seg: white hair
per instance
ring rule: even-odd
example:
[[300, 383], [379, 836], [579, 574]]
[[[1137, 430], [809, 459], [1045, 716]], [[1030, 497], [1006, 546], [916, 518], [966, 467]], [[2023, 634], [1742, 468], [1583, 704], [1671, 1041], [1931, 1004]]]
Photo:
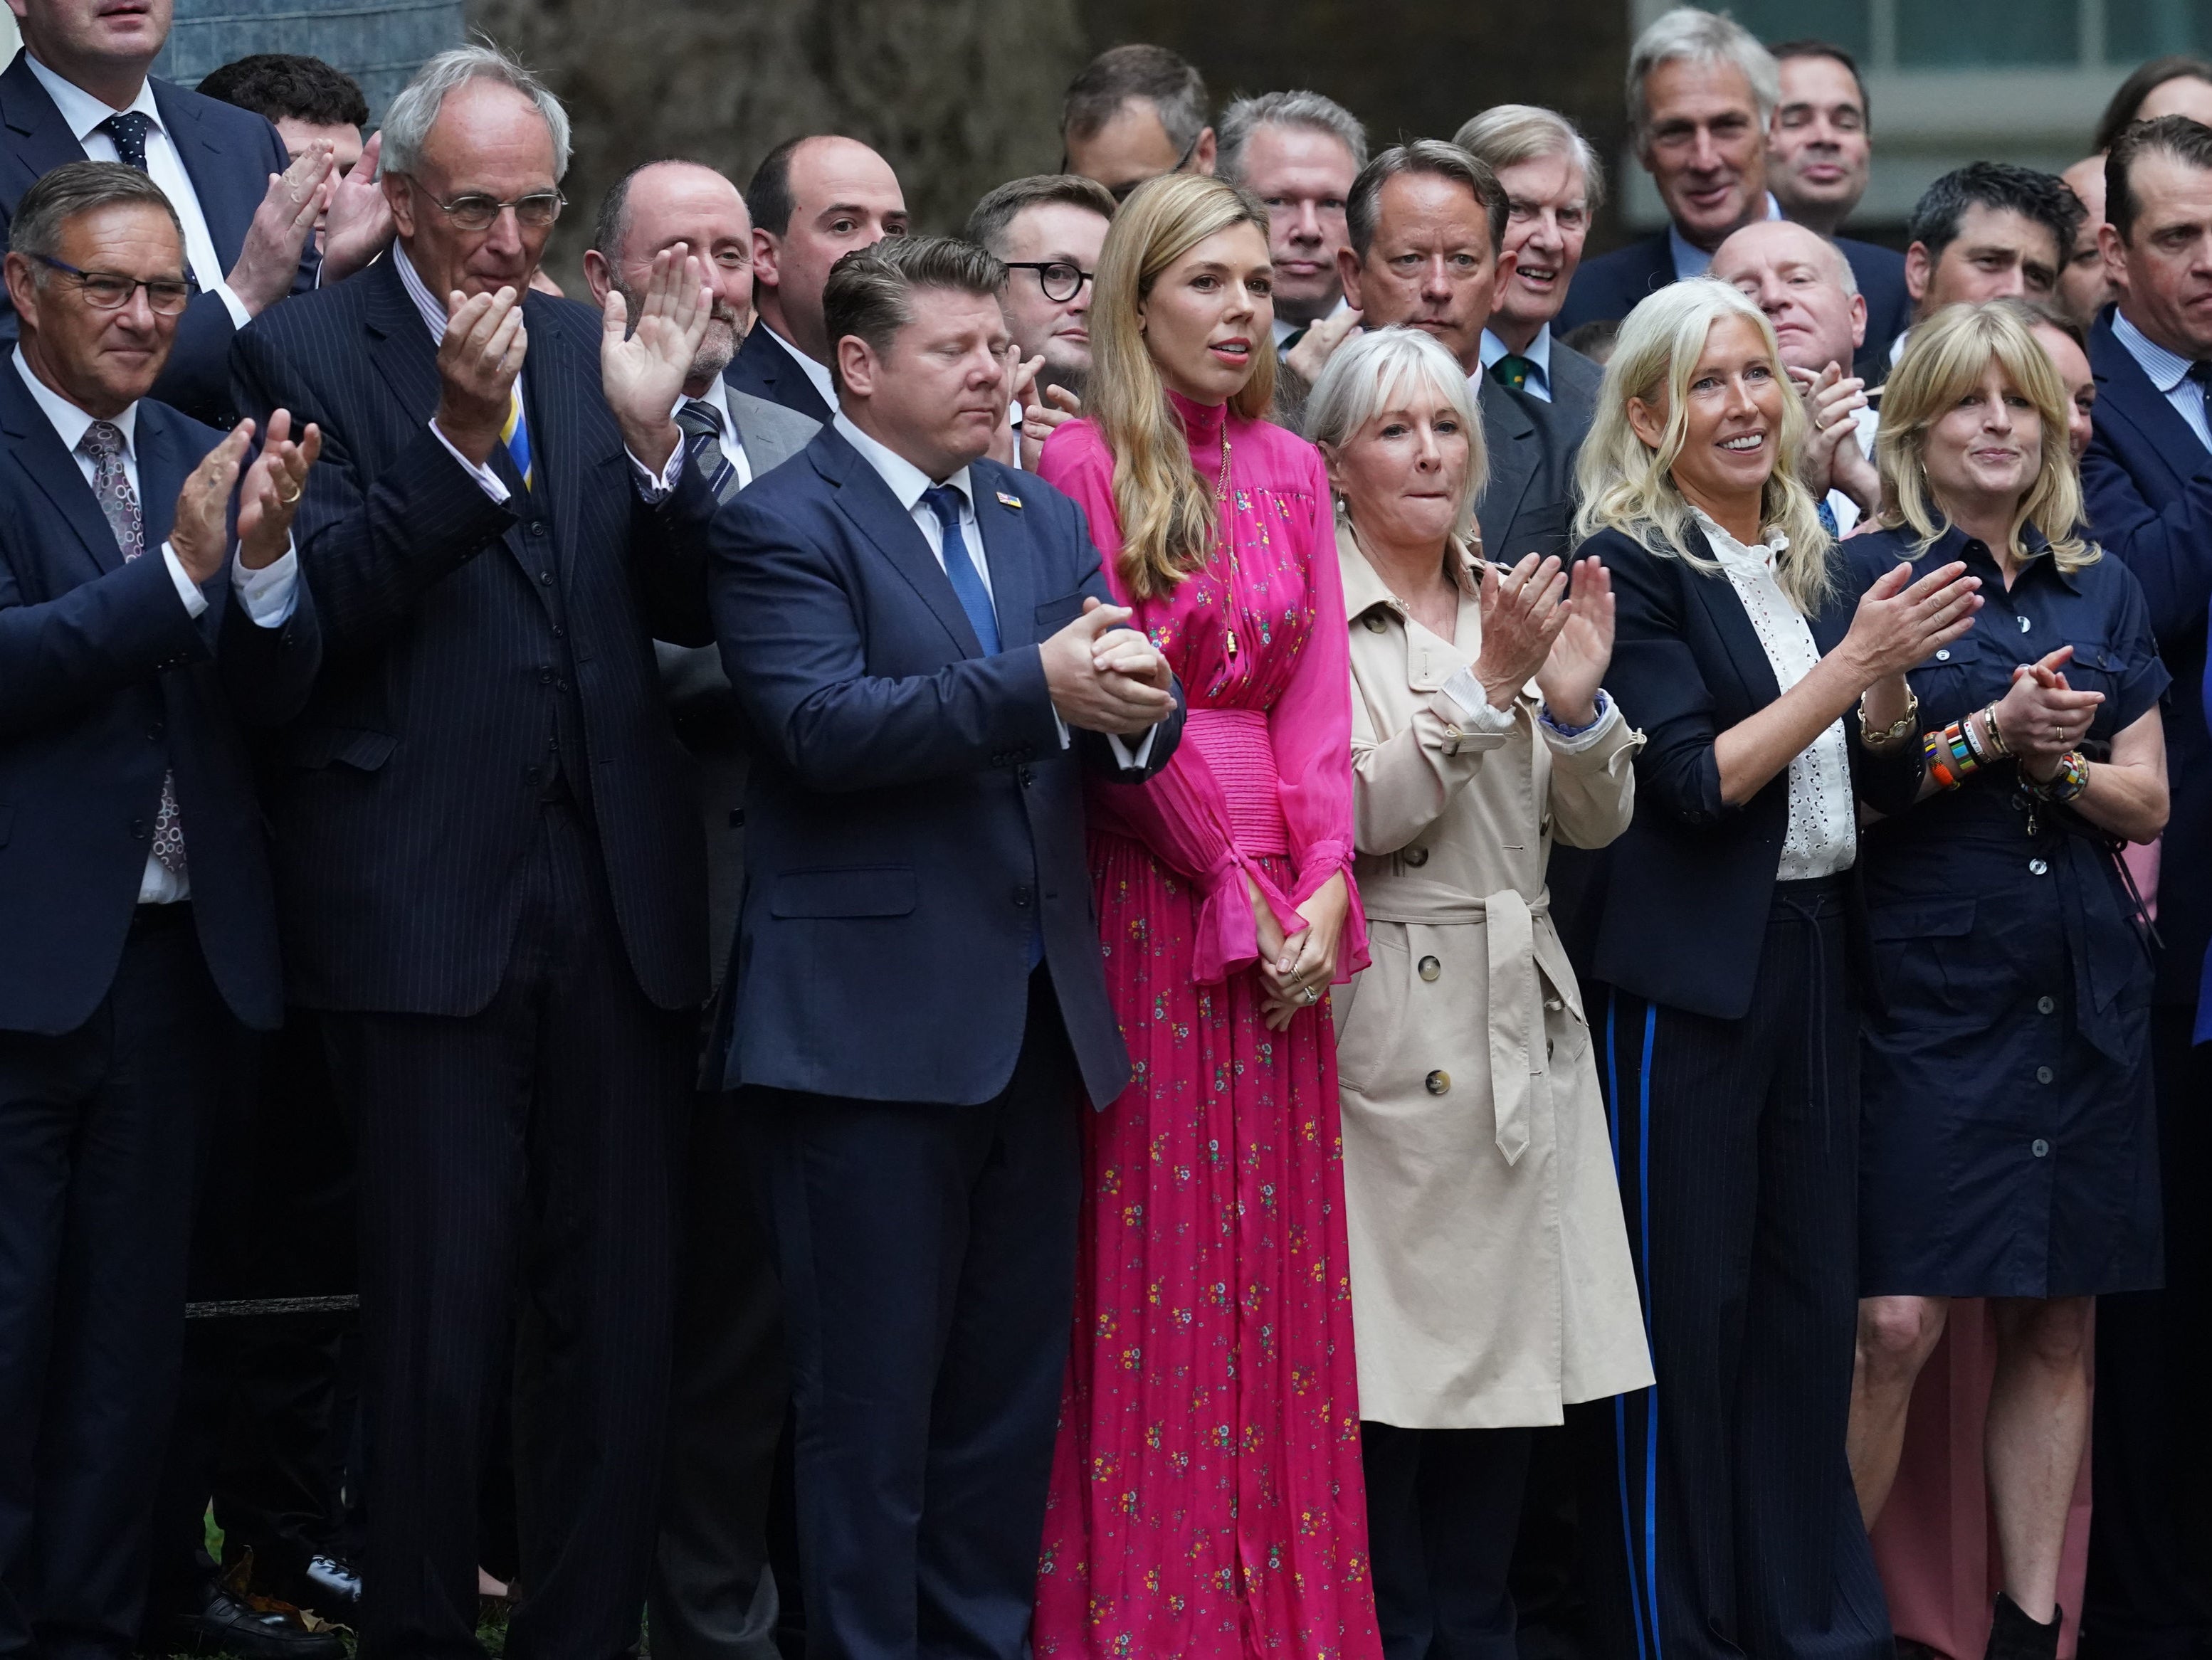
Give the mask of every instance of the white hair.
[[1262, 125], [1291, 127], [1322, 132], [1337, 139], [1351, 153], [1355, 173], [1368, 161], [1367, 136], [1363, 124], [1341, 105], [1321, 94], [1307, 90], [1290, 90], [1237, 99], [1226, 108], [1217, 123], [1217, 173], [1233, 183], [1242, 183], [1243, 153], [1252, 135]]
[[570, 128], [568, 115], [553, 93], [517, 60], [488, 42], [454, 47], [429, 58], [392, 102], [384, 116], [380, 171], [411, 176], [420, 165], [426, 143], [447, 95], [469, 82], [483, 79], [507, 86], [528, 97], [548, 125], [554, 151], [554, 175], [556, 181], [564, 177], [570, 160]]
[[1334, 351], [1311, 391], [1304, 409], [1305, 435], [1313, 442], [1335, 451], [1352, 440], [1376, 417], [1425, 386], [1453, 410], [1469, 441], [1469, 458], [1454, 523], [1463, 535], [1488, 476], [1486, 447], [1468, 376], [1451, 353], [1431, 335], [1419, 329], [1400, 325], [1366, 331]]
[[1541, 158], [1559, 155], [1570, 157], [1583, 173], [1586, 207], [1594, 214], [1606, 197], [1603, 167], [1593, 146], [1569, 118], [1547, 107], [1520, 104], [1504, 104], [1491, 107], [1473, 117], [1458, 130], [1453, 142], [1490, 166], [1493, 172]]
[[1649, 127], [1649, 107], [1644, 88], [1650, 75], [1662, 64], [1679, 61], [1733, 66], [1744, 75], [1754, 97], [1759, 126], [1766, 128], [1781, 98], [1778, 62], [1754, 36], [1727, 15], [1685, 5], [1668, 11], [1649, 26], [1633, 44], [1626, 78], [1627, 114], [1633, 139], [1640, 147]]

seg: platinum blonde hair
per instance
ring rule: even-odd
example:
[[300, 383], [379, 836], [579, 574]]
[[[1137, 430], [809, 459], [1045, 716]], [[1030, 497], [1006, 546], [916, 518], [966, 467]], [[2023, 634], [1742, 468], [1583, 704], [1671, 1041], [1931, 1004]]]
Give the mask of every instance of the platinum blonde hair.
[[1644, 90], [1650, 74], [1662, 64], [1679, 61], [1734, 66], [1746, 76], [1756, 103], [1759, 127], [1765, 130], [1781, 98], [1779, 64], [1757, 38], [1728, 15], [1691, 6], [1679, 6], [1661, 15], [1644, 30], [1633, 44], [1626, 77], [1626, 99], [1632, 137], [1640, 150], [1649, 130], [1649, 106]]
[[[1799, 477], [1799, 460], [1809, 429], [1802, 399], [1788, 383], [1771, 325], [1757, 306], [1737, 289], [1716, 279], [1702, 276], [1661, 288], [1638, 304], [1624, 324], [1600, 391], [1595, 415], [1578, 460], [1577, 541], [1609, 528], [1627, 535], [1656, 555], [1680, 559], [1709, 575], [1719, 573], [1718, 562], [1695, 551], [1690, 536], [1693, 511], [1672, 476], [1687, 438], [1687, 391], [1714, 325], [1731, 318], [1755, 326], [1784, 395], [1775, 460], [1761, 500], [1761, 534], [1787, 538], [1774, 563], [1777, 583], [1803, 615], [1817, 612], [1832, 591], [1832, 541], [1820, 524], [1817, 501]], [[1648, 445], [1632, 426], [1627, 408], [1632, 400], [1661, 414], [1664, 424], [1657, 448]]]
[[2068, 395], [2049, 354], [2032, 332], [2034, 325], [2013, 300], [1948, 306], [1910, 331], [1905, 352], [1885, 385], [1876, 457], [1887, 495], [1896, 505], [1881, 520], [1887, 527], [1909, 527], [1917, 534], [1916, 559], [1950, 528], [1926, 472], [1925, 457], [1929, 429], [1978, 388], [1993, 362], [2015, 391], [2031, 402], [2040, 419], [2039, 463], [2036, 479], [2022, 494], [2009, 526], [2008, 548], [2018, 560], [2032, 556], [2020, 533], [2029, 524], [2044, 532], [2056, 568], [2067, 573], [2098, 560], [2102, 550], [2078, 533], [2084, 510], [2079, 481], [2068, 442]]
[[1451, 354], [1431, 336], [1416, 328], [1395, 326], [1366, 332], [1336, 350], [1310, 394], [1305, 410], [1306, 436], [1333, 456], [1354, 439], [1377, 415], [1427, 393], [1451, 408], [1469, 442], [1468, 463], [1455, 506], [1455, 533], [1465, 537], [1488, 474], [1486, 446], [1466, 373]]
[[428, 60], [388, 106], [383, 124], [380, 172], [412, 176], [420, 166], [424, 148], [447, 95], [470, 82], [486, 79], [511, 88], [529, 98], [548, 125], [555, 154], [553, 174], [556, 181], [565, 177], [570, 158], [570, 124], [564, 109], [552, 92], [514, 58], [485, 41], [449, 49]]
[[1490, 167], [1494, 173], [1532, 160], [1557, 155], [1570, 157], [1583, 173], [1586, 207], [1593, 215], [1602, 204], [1606, 195], [1603, 166], [1594, 148], [1571, 119], [1547, 107], [1522, 104], [1494, 105], [1465, 122], [1452, 141]]

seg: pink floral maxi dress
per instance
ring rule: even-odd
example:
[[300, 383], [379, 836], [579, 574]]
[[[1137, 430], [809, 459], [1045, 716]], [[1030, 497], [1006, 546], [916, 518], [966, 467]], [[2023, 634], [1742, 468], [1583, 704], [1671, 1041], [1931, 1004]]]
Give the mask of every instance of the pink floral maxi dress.
[[[1136, 603], [1137, 621], [1172, 663], [1188, 698], [1187, 731], [1170, 766], [1145, 786], [1096, 785], [1090, 799], [1091, 863], [1109, 991], [1133, 1063], [1130, 1087], [1087, 1121], [1076, 1318], [1040, 1567], [1034, 1645], [1039, 1656], [1378, 1660], [1360, 1459], [1334, 1037], [1326, 998], [1279, 1034], [1265, 1028], [1248, 875], [1286, 926], [1304, 927], [1294, 907], [1352, 862], [1348, 641], [1329, 494], [1318, 451], [1285, 430], [1175, 398], [1201, 479], [1218, 484], [1225, 417], [1231, 452], [1224, 543], [1170, 596]], [[1039, 470], [1083, 506], [1119, 594], [1111, 457], [1090, 421], [1075, 421], [1049, 440]], [[1340, 982], [1367, 961], [1364, 928], [1355, 893], [1334, 977]]]

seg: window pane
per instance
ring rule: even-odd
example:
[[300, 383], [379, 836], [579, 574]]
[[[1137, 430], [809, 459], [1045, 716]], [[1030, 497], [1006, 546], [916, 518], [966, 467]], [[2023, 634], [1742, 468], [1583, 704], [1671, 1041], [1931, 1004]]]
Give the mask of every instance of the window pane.
[[2106, 0], [2106, 61], [2117, 66], [2167, 53], [2203, 52], [2212, 48], [2212, 0]]
[[1731, 15], [1769, 45], [1801, 38], [1821, 39], [1840, 46], [1865, 61], [1870, 51], [1868, 0], [1738, 0], [1727, 8]]
[[2063, 65], [2079, 63], [2079, 42], [2076, 0], [1944, 0], [1941, 4], [1901, 0], [1896, 9], [1899, 65], [1909, 68], [1969, 68], [2008, 65]]

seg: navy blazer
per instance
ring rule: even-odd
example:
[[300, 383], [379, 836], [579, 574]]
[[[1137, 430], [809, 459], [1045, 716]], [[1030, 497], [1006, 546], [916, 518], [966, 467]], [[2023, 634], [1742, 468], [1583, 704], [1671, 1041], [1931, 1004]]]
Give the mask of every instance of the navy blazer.
[[2100, 545], [2128, 563], [2142, 590], [2162, 659], [2180, 690], [2163, 704], [2172, 805], [2165, 845], [2178, 854], [2160, 864], [2158, 904], [2158, 1002], [2185, 1006], [2196, 1004], [2212, 931], [2212, 873], [2203, 855], [2212, 845], [2212, 737], [2199, 688], [2205, 673], [2208, 606], [2212, 606], [2212, 457], [2113, 332], [2113, 310], [2108, 306], [2092, 330], [2089, 354], [2098, 391], [2093, 436], [2080, 467], [2090, 530]]
[[765, 324], [757, 320], [724, 375], [729, 386], [777, 404], [827, 427], [834, 413], [808, 375], [774, 337]]
[[273, 1030], [283, 1020], [283, 985], [264, 833], [242, 723], [282, 721], [301, 706], [316, 668], [319, 644], [312, 602], [303, 588], [292, 618], [274, 630], [254, 625], [234, 599], [228, 566], [204, 587], [210, 608], [195, 620], [186, 611], [161, 554], [185, 478], [222, 435], [149, 399], [137, 405], [135, 434], [145, 554], [126, 564], [89, 484], [10, 364], [0, 368], [0, 1029], [53, 1034], [73, 1031], [93, 1015], [111, 986], [136, 908], [165, 773], [173, 772], [186, 846], [192, 911], [204, 956], [227, 1006], [246, 1026]]
[[270, 309], [239, 334], [234, 348], [240, 409], [259, 419], [278, 406], [322, 426], [325, 449], [297, 519], [304, 570], [322, 618], [325, 662], [307, 708], [283, 735], [268, 790], [286, 958], [294, 1001], [310, 1008], [465, 1015], [485, 1008], [502, 982], [523, 897], [519, 874], [540, 834], [548, 733], [580, 710], [580, 733], [559, 761], [595, 824], [620, 931], [643, 993], [665, 1009], [698, 1007], [708, 992], [703, 845], [695, 789], [660, 689], [653, 639], [705, 644], [704, 530], [714, 497], [694, 468], [657, 508], [641, 501], [618, 427], [600, 392], [600, 318], [588, 307], [532, 292], [523, 301], [530, 344], [522, 375], [537, 487], [496, 505], [429, 427], [440, 392], [434, 345], [389, 258], [345, 282]]
[[[150, 82], [163, 127], [177, 149], [205, 219], [216, 256], [228, 270], [235, 263], [267, 186], [267, 174], [285, 171], [290, 161], [276, 129], [266, 118], [155, 77]], [[60, 164], [85, 160], [83, 149], [20, 51], [0, 77], [0, 239], [4, 236], [18, 201], [35, 180]], [[170, 357], [151, 395], [204, 421], [227, 428], [238, 418], [232, 402], [228, 357], [235, 327], [220, 295], [206, 292], [197, 295], [179, 320]], [[295, 294], [314, 288], [319, 259], [311, 237], [293, 287]], [[16, 318], [4, 292], [0, 292], [0, 348], [11, 347], [17, 336]]]
[[[1741, 1019], [1751, 1007], [1788, 820], [1788, 773], [1779, 772], [1746, 803], [1733, 807], [1722, 802], [1715, 738], [1778, 699], [1779, 687], [1755, 630], [1730, 582], [1675, 558], [1657, 555], [1620, 531], [1604, 530], [1577, 550], [1603, 558], [1616, 595], [1616, 642], [1606, 687], [1648, 741], [1636, 759], [1637, 799], [1631, 828], [1608, 848], [1595, 932], [1595, 967], [1599, 978], [1653, 1001], [1720, 1019]], [[1844, 718], [1857, 795], [1881, 812], [1900, 812], [1917, 793], [1923, 760], [1916, 744], [1878, 758], [1860, 744], [1855, 715]], [[1824, 656], [1848, 632], [1860, 593], [1840, 558], [1838, 595], [1808, 623]], [[1856, 866], [1851, 872], [1851, 955], [1862, 997], [1874, 992], [1871, 945]], [[1698, 552], [1709, 550], [1692, 526]]]
[[969, 470], [1004, 649], [987, 657], [928, 542], [869, 462], [828, 427], [803, 451], [722, 506], [711, 529], [711, 595], [724, 661], [757, 735], [745, 811], [747, 881], [731, 975], [733, 1034], [724, 1081], [858, 1099], [971, 1105], [992, 1099], [1010, 1080], [1026, 1027], [1029, 942], [1039, 924], [1061, 1014], [1090, 1098], [1103, 1106], [1123, 1090], [1129, 1064], [1105, 986], [1085, 839], [1082, 768], [1138, 783], [1166, 765], [1181, 735], [1183, 701], [1158, 731], [1142, 771], [1121, 770], [1098, 735], [1077, 731], [1062, 748], [1036, 644], [1080, 615], [1087, 595], [1112, 603], [1080, 509], [1035, 476], [979, 460]]
[[[1663, 231], [1580, 264], [1553, 328], [1555, 334], [1565, 332], [1588, 321], [1624, 319], [1641, 298], [1677, 280], [1668, 232]], [[1884, 348], [1911, 325], [1911, 301], [1905, 283], [1903, 256], [1893, 250], [1839, 236], [1833, 240], [1850, 264], [1867, 306], [1866, 349]]]

